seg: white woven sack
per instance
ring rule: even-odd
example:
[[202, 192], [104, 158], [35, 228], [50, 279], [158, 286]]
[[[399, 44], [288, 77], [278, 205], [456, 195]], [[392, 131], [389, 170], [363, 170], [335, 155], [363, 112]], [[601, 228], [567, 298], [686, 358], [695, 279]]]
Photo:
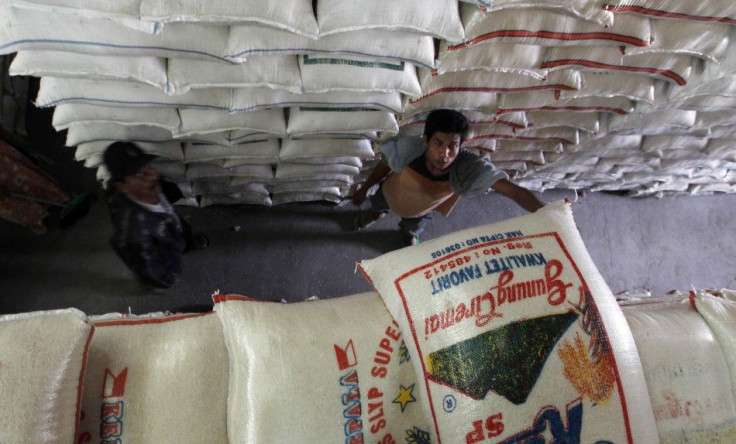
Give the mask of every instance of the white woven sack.
[[94, 19], [102, 19], [109, 20], [134, 29], [153, 34], [159, 31], [156, 23], [147, 23], [139, 20], [139, 6], [142, 0], [106, 1], [100, 1], [90, 2], [81, 0], [13, 0], [13, 7], [41, 11], [47, 13], [66, 15], [65, 14]]
[[102, 164], [105, 163], [105, 159], [103, 155], [101, 154], [94, 154], [84, 159], [84, 167], [87, 168], [96, 168]]
[[219, 194], [203, 195], [200, 200], [199, 206], [203, 208], [214, 205], [241, 205], [245, 204], [250, 205], [259, 205], [270, 206], [272, 205], [272, 201], [269, 195], [252, 194], [248, 193], [236, 192], [229, 194]]
[[648, 153], [660, 153], [666, 151], [678, 150], [697, 151], [704, 152], [709, 143], [708, 137], [696, 137], [688, 135], [654, 135], [643, 137], [641, 145], [641, 150]]
[[579, 131], [571, 127], [560, 126], [558, 127], [552, 127], [537, 129], [528, 129], [516, 132], [514, 138], [519, 140], [534, 141], [551, 141], [571, 145], [577, 145], [580, 141]]
[[388, 0], [378, 0], [367, 3], [356, 0], [320, 0], [317, 4], [317, 17], [319, 25], [320, 36], [369, 29], [412, 32], [424, 35], [429, 35], [458, 44], [463, 41], [464, 35], [458, 9], [457, 0], [406, 0], [399, 2]]
[[106, 106], [91, 105], [82, 103], [64, 103], [55, 107], [52, 120], [53, 127], [58, 131], [66, 129], [73, 123], [85, 124], [90, 123], [114, 123], [122, 125], [145, 125], [159, 127], [171, 131], [177, 131], [182, 123], [176, 108], [141, 108]]
[[636, 303], [622, 307], [638, 349], [659, 433], [660, 443], [703, 442], [728, 442], [730, 437], [736, 436], [736, 407], [730, 385], [730, 377], [723, 349], [706, 322], [686, 300], [663, 298], [647, 303]]
[[583, 85], [579, 71], [563, 70], [552, 72], [544, 79], [540, 80], [529, 76], [520, 75], [516, 73], [498, 72], [491, 72], [483, 70], [479, 70], [456, 72], [448, 72], [444, 74], [437, 74], [436, 72], [420, 68], [419, 75], [423, 96], [416, 101], [422, 100], [422, 98], [447, 91], [458, 92], [481, 92], [514, 93], [527, 91], [548, 90], [559, 90], [564, 91], [580, 89]]
[[498, 114], [525, 111], [564, 111], [587, 112], [600, 112], [620, 114], [624, 115], [633, 112], [636, 104], [628, 98], [620, 97], [594, 97], [577, 99], [559, 100], [554, 92], [548, 91], [534, 91], [511, 94], [500, 94], [497, 109]]
[[[608, 135], [595, 138], [580, 144], [577, 148], [581, 152], [595, 153], [596, 155], [603, 156], [610, 154], [625, 152], [640, 152], [643, 138], [641, 135]], [[566, 149], [572, 147], [566, 147]]]
[[524, 45], [509, 43], [488, 43], [484, 45], [451, 45], [445, 41], [441, 41], [436, 65], [439, 74], [462, 71], [477, 70], [484, 70], [494, 72], [503, 72], [519, 74], [542, 80], [547, 77], [549, 71], [539, 68], [543, 61], [546, 47], [534, 45]]
[[196, 181], [192, 183], [192, 193], [197, 195], [208, 194], [246, 193], [247, 194], [266, 196], [268, 195], [268, 191], [265, 185], [261, 183], [247, 183], [233, 187], [230, 183], [225, 183], [205, 181]]
[[0, 421], [1, 439], [4, 443], [17, 444], [32, 442], [76, 442], [76, 428], [80, 413], [82, 387], [89, 342], [93, 330], [83, 313], [75, 309], [41, 311], [0, 316], [0, 360], [2, 364], [0, 375]]
[[560, 173], [570, 174], [571, 173], [588, 173], [594, 169], [600, 158], [592, 153], [581, 151], [581, 152], [550, 154], [546, 155], [546, 164], [533, 167], [535, 171], [544, 171], [545, 175], [549, 174]]
[[474, 126], [471, 133], [470, 131], [465, 138], [464, 145], [466, 147], [473, 147], [485, 140], [510, 139], [515, 137], [514, 129], [507, 125], [497, 124], [488, 124], [490, 125], [478, 126]]
[[228, 26], [208, 26], [193, 24], [173, 24], [166, 27], [165, 32], [155, 35], [138, 32], [127, 27], [105, 19], [92, 19], [74, 15], [53, 13], [26, 9], [10, 8], [10, 1], [0, 3], [0, 55], [23, 50], [47, 50], [94, 54], [108, 56], [180, 57], [222, 60], [228, 37]]
[[257, 135], [262, 139], [286, 136], [286, 119], [282, 109], [275, 108], [243, 113], [229, 113], [223, 110], [185, 109], [180, 109], [181, 127], [172, 133], [178, 138], [184, 138], [196, 135], [220, 132], [230, 130], [240, 130], [248, 134]]
[[76, 79], [53, 77], [43, 77], [40, 82], [39, 91], [35, 101], [36, 106], [42, 108], [55, 106], [65, 103], [83, 103], [95, 105], [145, 107], [168, 107], [218, 109], [230, 109], [233, 91], [227, 88], [220, 88], [208, 90], [193, 90], [186, 94], [173, 96], [167, 95], [160, 89], [140, 83], [111, 80]]
[[315, 189], [305, 189], [298, 191], [287, 191], [279, 192], [275, 191], [271, 193], [271, 198], [273, 205], [277, 205], [301, 202], [310, 202], [325, 201], [338, 204], [343, 200], [339, 187], [322, 187]]
[[298, 180], [278, 180], [269, 185], [272, 190], [278, 187], [280, 191], [284, 192], [289, 191], [297, 191], [306, 189], [329, 188], [334, 187], [340, 189], [340, 196], [352, 195], [349, 191], [354, 189], [360, 182], [356, 182], [352, 184], [346, 184], [345, 182], [334, 180]]
[[602, 26], [609, 27], [614, 24], [614, 16], [611, 12], [604, 9], [605, 0], [502, 0], [489, 1], [485, 0], [477, 0], [473, 1], [461, 0], [469, 3], [473, 3], [477, 2], [485, 12], [490, 13], [506, 9], [533, 9], [531, 10], [548, 9], [556, 10], [587, 20], [592, 21]]
[[[526, 114], [530, 123], [529, 128], [539, 129], [548, 127], [567, 126], [589, 133], [597, 133], [600, 127], [598, 114], [593, 112], [588, 113], [565, 111], [531, 111]], [[518, 130], [523, 132], [523, 129]]]
[[277, 194], [298, 193], [317, 193], [328, 194], [335, 198], [341, 198], [341, 186], [346, 185], [339, 182], [330, 183], [330, 181], [303, 180], [301, 181], [281, 181], [273, 183], [270, 188], [275, 198]]
[[704, 96], [711, 96], [730, 98], [736, 97], [736, 88], [734, 85], [734, 76], [724, 76], [717, 79], [704, 83], [697, 83], [699, 79], [694, 82], [690, 82], [683, 88], [671, 88], [667, 95], [672, 107], [682, 103], [688, 99], [697, 98]]
[[32, 50], [18, 52], [12, 62], [8, 71], [11, 76], [18, 75], [40, 77], [64, 77], [136, 81], [160, 88], [165, 88], [167, 79], [165, 59], [153, 57], [128, 57], [95, 55], [55, 51]]
[[208, 61], [179, 58], [169, 58], [168, 63], [168, 77], [167, 94], [182, 94], [187, 92], [191, 89], [220, 88], [266, 87], [274, 89], [281, 89], [295, 93], [301, 93], [302, 85], [297, 57], [290, 55], [269, 55], [249, 58], [247, 62], [240, 64], [227, 64], [215, 61]]
[[528, 166], [527, 162], [521, 161], [500, 161], [495, 165], [500, 169], [506, 172], [511, 178], [515, 178], [519, 175], [528, 171]]
[[150, 21], [171, 22], [194, 22], [231, 24], [246, 23], [257, 23], [285, 30], [312, 38], [317, 38], [319, 32], [310, 0], [285, 0], [277, 3], [259, 0], [227, 0], [203, 2], [192, 0], [139, 0], [141, 19]]
[[336, 108], [365, 108], [396, 113], [402, 113], [401, 94], [397, 92], [368, 92], [346, 91], [333, 91], [321, 93], [313, 93], [293, 94], [285, 91], [262, 88], [239, 88], [233, 90], [231, 112], [245, 112], [274, 107], [285, 107], [302, 106]]
[[491, 154], [491, 159], [497, 167], [499, 163], [515, 162], [533, 163], [539, 165], [545, 164], [544, 153], [540, 150], [532, 150], [524, 151], [516, 150], [514, 151], [497, 151]]
[[656, 155], [664, 159], [691, 159], [714, 160], [723, 160], [724, 162], [723, 166], [727, 166], [729, 164], [726, 159], [723, 158], [721, 153], [712, 153], [708, 152], [704, 149], [673, 148], [675, 149], [664, 149], [654, 153]]
[[211, 178], [236, 177], [246, 178], [250, 181], [263, 182], [267, 182], [273, 179], [273, 168], [269, 165], [242, 165], [231, 168], [224, 168], [211, 164], [196, 162], [187, 164], [186, 176], [187, 180], [207, 179]]
[[344, 164], [305, 164], [285, 162], [281, 162], [276, 166], [275, 178], [279, 180], [287, 179], [288, 180], [302, 179], [307, 180], [331, 180], [340, 181], [349, 184], [355, 182], [356, 178], [360, 172], [360, 168]]
[[[726, 52], [721, 63], [706, 63], [702, 66], [703, 76], [702, 82], [708, 82], [725, 76], [727, 77], [732, 75], [736, 70], [736, 45], [729, 44], [726, 49]], [[729, 43], [735, 41], [736, 41], [736, 32], [732, 26], [729, 38]]]
[[692, 195], [708, 195], [724, 193], [732, 194], [732, 193], [736, 192], [736, 185], [720, 183], [719, 181], [715, 183], [691, 185], [688, 189], [688, 193]]
[[372, 283], [404, 333], [423, 398], [430, 400], [428, 412], [440, 443], [482, 442], [489, 437], [495, 442], [514, 439], [580, 442], [657, 442], [657, 432], [642, 369], [631, 333], [616, 300], [592, 261], [575, 226], [570, 203], [555, 202], [533, 213], [502, 222], [468, 229], [358, 263], [361, 270]]
[[213, 163], [225, 168], [228, 168], [239, 165], [251, 164], [253, 165], [274, 164], [278, 161], [279, 153], [279, 142], [276, 138], [261, 142], [255, 142], [231, 146], [195, 143], [188, 143], [184, 145], [184, 163], [196, 162]]
[[707, 146], [705, 150], [709, 156], [715, 157], [732, 162], [736, 162], [736, 144], [734, 144], [734, 139], [709, 139]]
[[376, 131], [394, 135], [398, 133], [398, 124], [394, 114], [388, 112], [341, 109], [333, 109], [302, 107], [291, 107], [289, 111], [288, 125], [286, 131], [290, 137], [296, 138], [309, 135], [326, 134], [334, 135], [359, 134]]
[[643, 102], [650, 103], [655, 100], [655, 79], [640, 75], [616, 72], [583, 72], [578, 74], [582, 77], [581, 88], [577, 90], [561, 90], [559, 94], [560, 100], [565, 100], [589, 97], [624, 97], [637, 102]]
[[699, 290], [690, 296], [697, 310], [709, 325], [723, 350], [729, 370], [731, 381], [731, 386], [735, 397], [736, 395], [736, 342], [734, 342], [736, 321], [736, 302], [710, 295]]
[[85, 143], [101, 141], [129, 141], [159, 143], [172, 141], [173, 138], [170, 131], [160, 127], [145, 125], [123, 125], [115, 123], [75, 123], [70, 124], [67, 130], [66, 141], [66, 146], [70, 147]]
[[211, 144], [226, 146], [234, 146], [245, 143], [260, 142], [269, 139], [265, 134], [236, 130], [227, 130], [223, 131], [204, 134], [194, 134], [181, 140], [194, 143]]
[[582, 70], [607, 73], [612, 72], [625, 72], [667, 81], [682, 86], [686, 84], [692, 69], [693, 61], [691, 56], [683, 54], [663, 54], [659, 53], [645, 54], [622, 55], [618, 47], [595, 47], [577, 48], [571, 47], [560, 47], [550, 48], [545, 55], [545, 61], [541, 66], [551, 71], [557, 69], [578, 69]]
[[500, 139], [494, 138], [492, 135], [488, 137], [478, 137], [465, 140], [463, 144], [463, 148], [475, 153], [482, 157], [483, 154], [490, 153], [494, 152], [497, 148]]
[[115, 441], [123, 442], [168, 441], [183, 443], [227, 443], [226, 418], [228, 380], [227, 363], [228, 356], [221, 325], [216, 315], [210, 312], [199, 314], [188, 314], [169, 316], [102, 316], [94, 320], [95, 332], [90, 345], [88, 368], [84, 382], [83, 418], [80, 424], [80, 442]]
[[[232, 295], [215, 295], [215, 309], [223, 322], [230, 358], [231, 381], [229, 402], [228, 431], [231, 443], [290, 442], [298, 435], [300, 442], [402, 442], [407, 439], [416, 442], [430, 442], [429, 421], [423, 415], [418, 387], [401, 332], [376, 294], [364, 293], [319, 301], [283, 304], [256, 301]], [[288, 403], [272, 395], [275, 390], [291, 393]], [[279, 427], [272, 427], [272, 417], [284, 420]]]
[[323, 36], [316, 40], [277, 29], [252, 25], [231, 26], [225, 57], [238, 59], [267, 54], [289, 54], [294, 55], [305, 54], [341, 56], [351, 56], [408, 62], [420, 66], [431, 68], [434, 64], [434, 43], [432, 37], [397, 31], [366, 30]]
[[617, 115], [611, 115], [608, 128], [609, 132], [613, 132], [622, 134], [629, 133], [644, 134], [642, 135], [664, 134], [678, 128], [685, 129], [692, 127], [695, 122], [696, 111], [692, 111], [676, 109], [669, 110], [644, 113], [633, 113], [625, 116]]
[[[157, 143], [152, 143], [134, 142], [140, 149], [146, 153], [165, 159], [180, 161], [184, 158], [181, 144], [179, 142]], [[81, 161], [89, 158], [93, 156], [102, 156], [104, 152], [114, 141], [99, 141], [80, 144], [76, 147], [75, 154], [75, 159]]]
[[283, 139], [281, 149], [279, 153], [279, 159], [284, 161], [300, 163], [345, 163], [342, 161], [353, 158], [362, 159], [371, 159], [377, 157], [369, 141], [365, 140], [336, 140], [332, 139], [304, 140]]
[[468, 5], [461, 5], [461, 14], [467, 43], [474, 44], [495, 42], [548, 46], [581, 46], [585, 45], [602, 46], [647, 46], [650, 41], [650, 28], [648, 19], [631, 15], [618, 15], [612, 27], [603, 28], [598, 24], [563, 13], [549, 10], [502, 10], [487, 15], [479, 8]]
[[353, 57], [345, 57], [310, 55], [302, 55], [298, 57], [302, 83], [305, 92], [316, 93], [331, 91], [361, 91], [398, 92], [415, 97], [421, 95], [421, 90], [414, 65], [403, 61], [395, 62]]
[[[509, 113], [502, 115], [472, 111], [466, 111], [463, 113], [468, 120], [472, 132], [475, 127], [493, 124], [503, 124], [515, 129], [526, 128], [529, 124], [526, 113], [522, 112], [514, 113]], [[413, 115], [409, 117], [399, 116], [400, 133], [401, 137], [422, 137], [428, 112]]]
[[[736, 96], [722, 96], [720, 92], [715, 94], [705, 94], [687, 98], [681, 101], [675, 102], [676, 107], [681, 109], [711, 112], [729, 112], [736, 108]], [[644, 112], [649, 110], [643, 109]]]
[[525, 151], [540, 150], [546, 153], [561, 153], [564, 151], [565, 145], [559, 142], [547, 141], [531, 141], [509, 140], [498, 140], [496, 146], [496, 151]]
[[489, 114], [471, 111], [471, 112], [464, 113], [469, 122], [471, 129], [475, 126], [496, 123], [506, 125], [516, 129], [521, 129], [529, 126], [529, 122], [526, 113], [522, 112], [514, 113], [509, 113], [502, 115]]
[[695, 2], [682, 2], [670, 0], [608, 0], [606, 8], [611, 11], [615, 12], [633, 12], [644, 15], [649, 15], [655, 17], [703, 21], [714, 21], [726, 23], [736, 23], [736, 6], [730, 0], [718, 0], [705, 3]]
[[726, 55], [731, 28], [728, 24], [691, 21], [685, 27], [681, 21], [652, 19], [650, 23], [652, 36], [652, 44], [646, 47], [628, 47], [624, 49], [625, 54], [656, 53], [685, 54], [716, 63], [720, 63]]
[[635, 153], [631, 154], [627, 153], [622, 153], [618, 155], [601, 156], [597, 165], [596, 166], [596, 171], [601, 171], [610, 172], [616, 167], [631, 165], [639, 167], [644, 166], [648, 166], [652, 169], [658, 169], [662, 164], [663, 160], [655, 156], [642, 153]]
[[437, 109], [452, 109], [463, 112], [478, 112], [488, 114], [493, 114], [497, 112], [499, 94], [494, 92], [471, 92], [467, 91], [455, 92], [448, 89], [432, 95], [427, 95], [415, 100], [408, 97], [403, 98], [404, 101], [402, 117], [409, 118], [418, 114], [425, 114]]

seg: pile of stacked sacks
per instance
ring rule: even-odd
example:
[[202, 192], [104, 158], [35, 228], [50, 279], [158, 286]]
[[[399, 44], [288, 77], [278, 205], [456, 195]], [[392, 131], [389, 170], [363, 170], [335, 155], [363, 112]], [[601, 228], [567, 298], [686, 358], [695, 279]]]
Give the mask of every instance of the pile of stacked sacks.
[[414, 137], [428, 111], [445, 107], [466, 112], [473, 125], [467, 147], [488, 156], [523, 186], [538, 191], [555, 188], [625, 191], [638, 196], [735, 192], [736, 156], [733, 82], [736, 71], [736, 45], [731, 45], [736, 8], [727, 0], [695, 6], [672, 0], [566, 0], [432, 1], [260, 0], [211, 2], [150, 0], [115, 2], [64, 0], [1, 0], [0, 9], [0, 54], [17, 53], [10, 74], [41, 77], [36, 107], [55, 107], [54, 128], [67, 132], [67, 143], [104, 184], [109, 177], [100, 155], [112, 141], [129, 140], [161, 158], [159, 170], [185, 190], [184, 204], [199, 206], [246, 203], [266, 205], [315, 199], [342, 203], [373, 168], [381, 141], [395, 136]]

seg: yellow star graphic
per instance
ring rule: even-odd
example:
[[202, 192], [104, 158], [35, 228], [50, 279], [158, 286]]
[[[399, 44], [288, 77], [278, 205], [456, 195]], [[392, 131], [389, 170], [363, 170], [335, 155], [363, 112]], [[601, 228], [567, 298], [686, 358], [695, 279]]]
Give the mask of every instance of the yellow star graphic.
[[415, 384], [413, 384], [408, 387], [400, 386], [399, 395], [391, 402], [401, 404], [401, 411], [403, 412], [407, 404], [411, 402], [415, 402], [417, 400], [413, 396], [412, 392]]

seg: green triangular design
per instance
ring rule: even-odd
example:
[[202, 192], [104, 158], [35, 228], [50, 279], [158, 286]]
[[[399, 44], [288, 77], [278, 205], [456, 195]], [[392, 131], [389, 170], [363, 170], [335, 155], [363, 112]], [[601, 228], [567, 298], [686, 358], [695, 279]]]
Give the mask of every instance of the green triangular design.
[[547, 359], [557, 342], [569, 327], [578, 318], [578, 313], [572, 312], [516, 321], [429, 354], [427, 358], [427, 368], [431, 378], [440, 383], [452, 387], [474, 399], [484, 399], [488, 392], [492, 390], [517, 405], [524, 403], [535, 385]]

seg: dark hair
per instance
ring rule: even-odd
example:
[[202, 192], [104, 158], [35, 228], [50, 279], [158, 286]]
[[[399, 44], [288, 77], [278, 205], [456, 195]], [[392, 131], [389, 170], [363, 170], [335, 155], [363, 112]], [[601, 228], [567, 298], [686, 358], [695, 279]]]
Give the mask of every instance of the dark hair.
[[111, 184], [124, 180], [125, 177], [134, 174], [154, 159], [154, 156], [146, 154], [137, 146], [133, 143], [129, 142], [122, 142], [118, 141], [110, 145], [103, 154], [104, 162], [111, 174], [109, 182]]
[[461, 138], [461, 142], [465, 140], [469, 127], [469, 123], [466, 117], [458, 111], [446, 109], [439, 109], [433, 111], [427, 116], [423, 135], [430, 139], [434, 133], [439, 132], [460, 134]]

